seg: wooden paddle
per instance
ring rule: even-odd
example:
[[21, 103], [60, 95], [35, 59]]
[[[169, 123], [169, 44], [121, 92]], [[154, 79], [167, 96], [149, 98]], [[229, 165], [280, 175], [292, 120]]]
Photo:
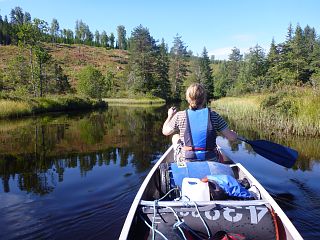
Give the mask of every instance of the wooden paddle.
[[294, 165], [298, 157], [298, 152], [295, 150], [285, 146], [265, 140], [248, 140], [242, 137], [238, 137], [238, 140], [248, 143], [253, 149], [256, 153], [273, 162], [280, 165], [285, 167], [290, 168]]

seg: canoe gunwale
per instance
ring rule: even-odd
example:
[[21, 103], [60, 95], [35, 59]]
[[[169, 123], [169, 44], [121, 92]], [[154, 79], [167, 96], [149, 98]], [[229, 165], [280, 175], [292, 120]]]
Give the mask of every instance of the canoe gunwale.
[[[285, 229], [286, 235], [286, 240], [304, 240], [300, 234], [284, 212], [276, 202], [265, 189], [244, 167], [239, 163], [228, 164], [231, 168], [237, 167], [259, 190], [262, 200], [243, 200], [239, 201], [235, 200], [226, 200], [204, 201], [197, 201], [196, 204], [201, 207], [201, 206], [216, 205], [236, 205], [240, 206], [253, 205], [269, 205], [274, 211], [277, 215], [281, 221]], [[170, 162], [170, 159], [167, 157], [172, 155], [173, 145], [167, 149], [167, 150], [151, 169], [149, 173], [144, 180], [134, 199], [127, 216], [120, 235], [119, 239], [127, 239], [130, 233], [130, 229], [134, 218], [137, 211], [138, 207], [154, 207], [154, 201], [150, 201], [142, 200], [147, 188], [150, 181], [159, 167], [161, 163]], [[175, 207], [192, 207], [192, 204], [186, 204], [186, 202], [180, 201], [162, 201], [157, 201], [157, 206], [162, 207], [168, 207], [166, 206]], [[224, 157], [228, 159], [225, 153], [222, 151]]]
[[130, 208], [119, 237], [119, 239], [127, 239], [136, 211], [139, 205], [148, 184], [150, 180], [153, 176], [156, 171], [159, 167], [161, 163], [165, 161], [169, 154], [173, 150], [173, 146], [171, 145], [158, 161], [157, 161], [148, 174], [144, 180], [136, 195]]
[[[270, 205], [267, 201], [263, 200], [240, 200], [242, 201], [234, 200], [217, 200], [213, 201], [196, 201], [197, 206], [200, 207], [211, 205], [223, 205], [238, 206], [257, 205], [255, 206], [262, 205]], [[181, 201], [158, 201], [156, 206], [163, 207], [168, 207], [166, 206], [175, 207], [194, 207], [194, 205], [187, 202]], [[149, 201], [141, 200], [140, 203], [141, 206], [148, 206], [153, 207], [154, 205], [154, 201]]]

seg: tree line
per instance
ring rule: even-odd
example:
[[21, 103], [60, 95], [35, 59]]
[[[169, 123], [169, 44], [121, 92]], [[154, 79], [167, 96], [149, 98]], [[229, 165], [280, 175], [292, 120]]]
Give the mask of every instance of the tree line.
[[[46, 42], [72, 44], [83, 44], [91, 46], [104, 47], [114, 49], [127, 49], [126, 29], [122, 24], [117, 27], [117, 36], [118, 34], [117, 42], [113, 31], [109, 34], [104, 30], [100, 32], [97, 30], [94, 32], [91, 31], [88, 25], [81, 20], [76, 20], [74, 31], [65, 28], [61, 28], [58, 20], [54, 18], [50, 24], [42, 20], [44, 27], [42, 30], [42, 40]], [[31, 16], [29, 12], [24, 12], [21, 7], [14, 7], [10, 13], [10, 21], [6, 14], [3, 18], [0, 14], [0, 44], [3, 45], [18, 44], [19, 41], [18, 34], [22, 25], [27, 24], [37, 24], [35, 20], [40, 20], [36, 18], [32, 21]]]
[[[108, 36], [105, 30], [101, 32], [97, 31], [93, 34], [90, 30], [88, 25], [81, 20], [77, 20], [75, 26], [75, 31], [68, 29], [60, 29], [59, 23], [57, 19], [53, 19], [50, 26], [46, 21], [36, 18], [32, 19], [30, 13], [24, 11], [19, 7], [14, 7], [10, 13], [10, 21], [6, 15], [3, 19], [0, 14], [0, 45], [19, 45], [19, 52], [15, 58], [10, 62], [6, 64], [6, 71], [0, 69], [0, 90], [7, 92], [13, 92], [18, 95], [40, 97], [49, 94], [63, 94], [76, 91], [80, 92], [83, 88], [83, 84], [77, 89], [72, 89], [69, 82], [68, 77], [64, 72], [63, 67], [53, 58], [45, 44], [48, 43], [57, 44], [61, 43], [70, 44], [83, 44], [98, 47], [104, 47], [108, 49], [127, 49], [127, 44], [126, 31], [124, 26], [121, 25], [117, 27], [118, 38], [116, 42], [113, 32]], [[89, 70], [85, 69], [82, 75], [86, 75]], [[92, 95], [94, 94], [88, 94], [94, 97], [101, 97]], [[99, 86], [94, 87], [99, 89]], [[92, 93], [94, 91], [88, 90]]]
[[315, 89], [319, 89], [320, 79], [320, 39], [317, 35], [315, 29], [307, 25], [304, 29], [298, 24], [295, 29], [289, 24], [285, 42], [277, 44], [273, 38], [267, 55], [265, 50], [258, 45], [249, 49], [249, 53], [243, 55], [238, 48], [234, 47], [227, 61], [219, 62], [215, 63], [216, 70], [214, 76], [215, 87], [214, 92], [214, 97], [220, 97], [228, 95], [236, 95], [254, 92], [260, 92], [266, 90], [276, 90], [285, 86], [310, 86]]
[[[283, 86], [296, 86], [307, 85], [318, 89], [320, 81], [320, 41], [314, 28], [307, 26], [303, 29], [298, 24], [294, 30], [290, 23], [285, 42], [277, 44], [272, 40], [268, 53], [258, 45], [250, 48], [248, 53], [242, 54], [237, 47], [233, 48], [228, 60], [214, 60], [214, 55], [209, 58], [207, 49], [204, 47], [200, 56], [195, 56], [187, 48], [181, 37], [177, 34], [174, 38], [170, 50], [163, 38], [160, 43], [151, 36], [149, 29], [140, 25], [133, 29], [131, 36], [127, 38], [125, 27], [121, 25], [117, 27], [117, 40], [113, 34], [107, 35], [105, 31], [92, 33], [87, 25], [81, 20], [76, 20], [75, 31], [68, 29], [61, 30], [57, 20], [53, 19], [50, 27], [45, 21], [35, 18], [31, 21], [31, 15], [27, 12], [23, 12], [20, 7], [15, 7], [10, 14], [10, 22], [5, 15], [4, 20], [0, 15], [0, 44], [4, 45], [13, 44], [21, 46], [21, 50], [29, 54], [18, 54], [17, 58], [9, 65], [9, 69], [7, 73], [0, 72], [0, 78], [4, 79], [0, 84], [0, 90], [18, 90], [41, 97], [45, 94], [59, 94], [73, 91], [97, 98], [115, 96], [154, 96], [169, 100], [183, 100], [185, 88], [192, 82], [198, 82], [203, 84], [207, 90], [209, 99], [219, 97], [277, 89]], [[85, 67], [79, 74], [76, 88], [72, 89], [61, 65], [51, 57], [44, 43], [85, 44], [108, 49], [115, 48], [126, 50], [129, 56], [129, 62], [120, 77], [113, 72], [109, 72], [105, 75], [93, 66]]]

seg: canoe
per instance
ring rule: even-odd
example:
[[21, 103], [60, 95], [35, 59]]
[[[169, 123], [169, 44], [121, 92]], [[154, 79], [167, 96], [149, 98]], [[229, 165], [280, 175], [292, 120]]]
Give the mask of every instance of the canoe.
[[[189, 174], [193, 171], [188, 171], [185, 167], [200, 169], [206, 164], [210, 166], [197, 177], [202, 178], [201, 174], [206, 175], [205, 171], [219, 175], [221, 170], [220, 162], [217, 168], [212, 162], [203, 162], [199, 165], [194, 164], [178, 168], [174, 162], [172, 145], [155, 164], [143, 182], [134, 199], [123, 226], [119, 239], [216, 239], [263, 239], [298, 240], [303, 239], [293, 224], [275, 201], [257, 180], [239, 163], [235, 163], [222, 152], [224, 173], [230, 171], [238, 182], [245, 182], [250, 186], [246, 186], [247, 191], [254, 197], [247, 198], [229, 197], [225, 199], [216, 199], [213, 194], [202, 199], [201, 192], [207, 194], [207, 190], [196, 192], [201, 188], [196, 189], [192, 184], [182, 186], [179, 178], [182, 178], [182, 184], [185, 184], [184, 178], [189, 179], [196, 179], [185, 177], [185, 172]], [[183, 196], [181, 190], [186, 194], [187, 186], [192, 188], [190, 198]], [[197, 199], [192, 201], [191, 197]], [[177, 175], [175, 179], [173, 175]]]

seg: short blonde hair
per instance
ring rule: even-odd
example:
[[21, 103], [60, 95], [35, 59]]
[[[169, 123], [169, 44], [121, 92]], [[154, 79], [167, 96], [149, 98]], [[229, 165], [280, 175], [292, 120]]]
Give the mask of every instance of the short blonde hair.
[[192, 109], [197, 109], [205, 104], [206, 100], [206, 91], [202, 84], [196, 83], [194, 83], [189, 86], [186, 91], [186, 99]]

